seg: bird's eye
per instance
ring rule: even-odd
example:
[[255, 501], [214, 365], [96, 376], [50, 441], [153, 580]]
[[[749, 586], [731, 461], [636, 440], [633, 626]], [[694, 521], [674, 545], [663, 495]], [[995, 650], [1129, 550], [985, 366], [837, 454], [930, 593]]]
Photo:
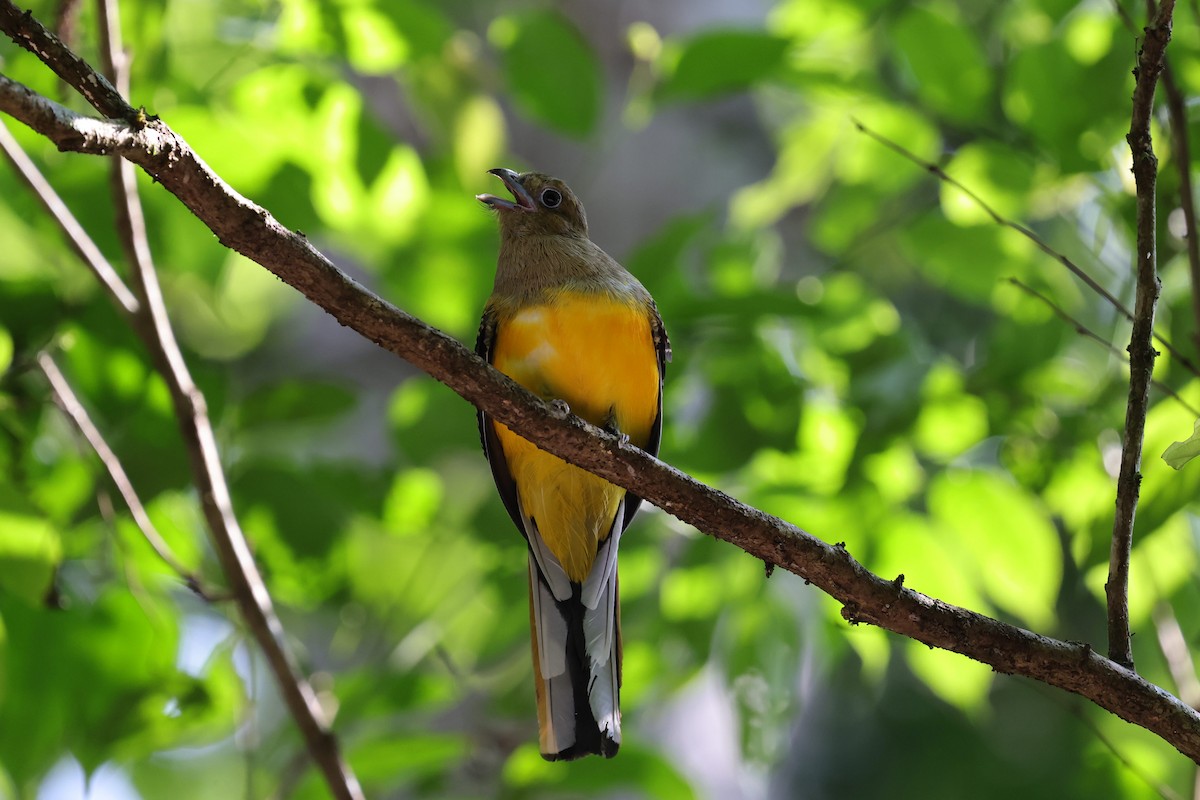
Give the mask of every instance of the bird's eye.
[[562, 203], [562, 196], [560, 192], [552, 188], [545, 188], [541, 194], [541, 201], [542, 205], [549, 209], [557, 208]]

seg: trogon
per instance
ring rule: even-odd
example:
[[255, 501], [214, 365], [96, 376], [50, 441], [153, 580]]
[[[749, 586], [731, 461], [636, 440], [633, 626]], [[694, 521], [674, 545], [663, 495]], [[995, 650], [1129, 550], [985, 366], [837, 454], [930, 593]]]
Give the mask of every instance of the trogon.
[[[538, 173], [493, 169], [514, 199], [485, 194], [476, 198], [496, 212], [501, 234], [494, 288], [484, 311], [475, 351], [496, 368], [545, 400], [565, 402], [575, 414], [656, 455], [661, 440], [663, 375], [672, 350], [654, 300], [638, 280], [589, 239], [584, 208], [563, 181]], [[619, 540], [642, 501], [636, 495], [551, 455], [481, 412], [478, 418], [482, 442], [503, 504], [528, 545], [531, 634], [541, 754], [548, 760], [572, 759], [591, 754], [614, 756], [620, 744], [621, 643], [617, 559]]]

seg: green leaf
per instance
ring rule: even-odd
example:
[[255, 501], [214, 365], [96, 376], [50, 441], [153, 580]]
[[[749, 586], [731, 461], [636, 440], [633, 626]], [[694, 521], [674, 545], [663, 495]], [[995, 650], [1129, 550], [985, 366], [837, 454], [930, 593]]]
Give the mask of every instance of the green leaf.
[[1177, 441], [1167, 447], [1161, 457], [1168, 465], [1177, 470], [1181, 468], [1200, 454], [1200, 418], [1194, 424], [1193, 434], [1188, 438], [1182, 441]]
[[558, 12], [534, 11], [497, 19], [489, 30], [489, 39], [501, 51], [505, 77], [517, 106], [532, 119], [562, 133], [577, 137], [585, 136], [593, 131], [600, 115], [602, 88], [601, 70], [595, 54], [578, 29]]
[[10, 332], [3, 327], [0, 327], [0, 375], [7, 371], [12, 362], [14, 351], [14, 343]]
[[988, 690], [991, 686], [994, 672], [990, 667], [961, 657], [957, 654], [930, 647], [914, 640], [906, 640], [905, 653], [910, 668], [936, 694], [947, 702], [967, 712], [979, 710], [987, 699]]
[[1018, 271], [1003, 242], [1005, 231], [997, 226], [976, 226], [965, 228], [950, 222], [942, 216], [925, 215], [899, 233], [902, 252], [931, 283], [967, 300], [982, 303], [991, 297], [1001, 278]]
[[0, 487], [0, 593], [5, 592], [16, 596], [33, 606], [41, 605], [49, 590], [57, 567], [62, 557], [61, 543], [56, 529], [25, 500], [8, 487]]
[[349, 757], [360, 779], [365, 782], [375, 780], [394, 781], [399, 777], [407, 778], [424, 775], [437, 775], [452, 769], [467, 753], [470, 744], [464, 736], [421, 731], [409, 736], [391, 736], [374, 739], [351, 749]]
[[961, 567], [973, 573], [973, 579], [982, 585], [992, 602], [1033, 626], [1044, 627], [1054, 619], [1054, 598], [1059, 591], [1061, 562], [1058, 537], [1043, 508], [1021, 488], [999, 474], [982, 470], [956, 470], [940, 474], [931, 483], [927, 499], [931, 514], [952, 537], [945, 546], [956, 548], [961, 558]]
[[342, 25], [346, 40], [346, 53], [352, 67], [365, 74], [391, 74], [408, 60], [410, 48], [404, 37], [396, 30], [391, 21], [382, 11], [366, 6], [351, 6], [342, 9]]
[[700, 99], [741, 90], [774, 76], [784, 63], [790, 43], [789, 39], [759, 31], [745, 30], [722, 30], [703, 33], [681, 44], [672, 69], [658, 91], [663, 99]]
[[[966, 186], [998, 214], [1010, 219], [1023, 217], [1028, 211], [1028, 198], [1034, 187], [1035, 171], [1029, 155], [1000, 144], [986, 142], [969, 144], [959, 148], [945, 168], [947, 173]], [[976, 202], [959, 189], [945, 182], [940, 183], [941, 205], [947, 218], [960, 225], [995, 225], [994, 219]]]
[[[1005, 74], [1003, 104], [1007, 117], [1016, 125], [1025, 127], [1063, 171], [1093, 171], [1111, 161], [1113, 147], [1124, 147], [1123, 132], [1128, 126], [1128, 92], [1133, 88], [1129, 73], [1131, 54], [1119, 47], [1114, 47], [1097, 62], [1084, 64], [1065, 51], [1059, 41], [1052, 39], [1043, 44], [1021, 49], [1010, 61]], [[1114, 27], [1120, 24], [1114, 15], [1108, 23]], [[1113, 91], [1119, 86], [1126, 91]]]
[[[63, 752], [70, 751], [88, 772], [118, 755], [127, 758], [147, 754], [179, 736], [192, 722], [190, 716], [163, 713], [169, 703], [194, 704], [188, 697], [195, 690], [195, 681], [177, 671], [178, 617], [173, 613], [125, 590], [110, 587], [92, 603], [75, 597], [67, 610], [49, 610], [6, 601], [0, 592], [0, 608], [9, 636], [1, 649], [7, 690], [0, 700], [0, 758], [20, 784], [46, 770]], [[227, 720], [231, 708], [222, 709]]]
[[426, 531], [443, 503], [445, 491], [439, 475], [435, 471], [422, 468], [412, 468], [398, 473], [385, 500], [382, 516], [383, 521], [390, 531], [401, 535], [420, 534]]

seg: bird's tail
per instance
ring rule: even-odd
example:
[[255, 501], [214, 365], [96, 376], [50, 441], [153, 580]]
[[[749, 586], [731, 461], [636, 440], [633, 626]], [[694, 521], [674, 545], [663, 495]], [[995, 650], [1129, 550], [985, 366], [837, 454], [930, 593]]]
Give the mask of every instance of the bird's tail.
[[[557, 601], [531, 550], [529, 557], [531, 635], [535, 678], [541, 755], [548, 760], [570, 760], [591, 754], [614, 757], [621, 742], [619, 696], [621, 677], [621, 647], [615, 541], [607, 543], [613, 550], [613, 563], [599, 574], [581, 584], [571, 583], [571, 595]], [[601, 562], [608, 547], [602, 545], [596, 561]]]

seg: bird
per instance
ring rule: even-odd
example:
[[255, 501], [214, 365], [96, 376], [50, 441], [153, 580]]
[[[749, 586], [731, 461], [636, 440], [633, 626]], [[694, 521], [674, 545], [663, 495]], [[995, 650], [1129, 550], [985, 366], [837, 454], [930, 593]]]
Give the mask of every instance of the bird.
[[[656, 456], [661, 442], [663, 379], [672, 349], [655, 301], [640, 282], [590, 239], [584, 207], [563, 181], [545, 174], [497, 168], [488, 171], [502, 181], [513, 200], [485, 193], [475, 196], [499, 218], [500, 242], [493, 292], [484, 306], [476, 347], [476, 354], [543, 400], [566, 405], [575, 414]], [[594, 754], [612, 758], [621, 744], [621, 643], [617, 561], [619, 540], [643, 501], [634, 494], [546, 452], [480, 411], [477, 416], [482, 444], [504, 507], [527, 542], [532, 651], [541, 756], [549, 761], [571, 760]]]

